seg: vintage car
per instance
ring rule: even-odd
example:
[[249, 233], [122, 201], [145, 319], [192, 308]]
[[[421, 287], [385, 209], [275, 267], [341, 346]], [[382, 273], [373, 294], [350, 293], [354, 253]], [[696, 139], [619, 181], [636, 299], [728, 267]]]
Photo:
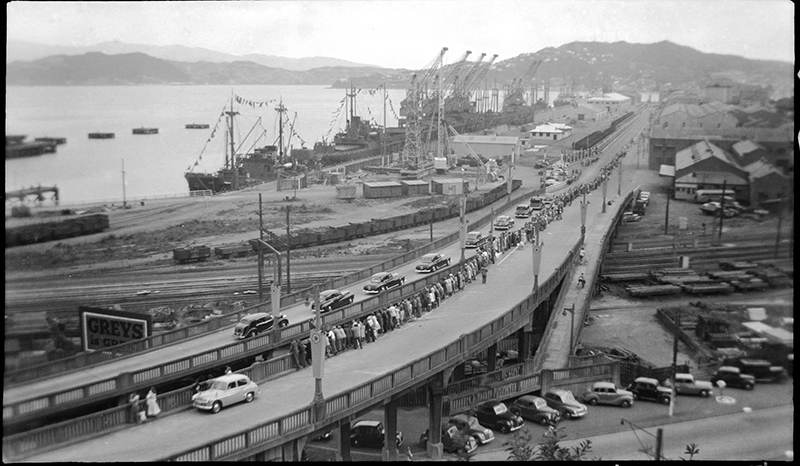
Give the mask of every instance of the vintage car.
[[[444, 451], [461, 455], [465, 455], [471, 453], [477, 449], [478, 445], [475, 438], [459, 430], [456, 426], [444, 424], [441, 427], [441, 439]], [[426, 429], [424, 433], [420, 437], [419, 444], [424, 447], [427, 443], [429, 438], [429, 429]]]
[[[713, 394], [713, 387], [712, 382], [695, 380], [693, 374], [683, 373], [675, 373], [675, 392], [679, 395], [698, 395], [702, 397], [707, 397]], [[663, 382], [663, 386], [671, 388], [671, 380], [669, 378]]]
[[515, 222], [513, 218], [505, 215], [501, 215], [496, 218], [493, 225], [495, 230], [507, 230], [513, 227]]
[[614, 383], [608, 382], [596, 382], [583, 394], [583, 400], [591, 405], [604, 404], [629, 408], [633, 403], [633, 394], [629, 391], [617, 388]]
[[641, 220], [641, 216], [632, 212], [628, 211], [630, 212], [624, 212], [622, 218], [622, 222], [624, 223], [628, 223], [637, 222]]
[[788, 376], [785, 369], [781, 366], [773, 365], [769, 361], [761, 359], [741, 358], [734, 358], [732, 359], [725, 359], [724, 363], [729, 366], [738, 367], [742, 373], [753, 376], [756, 380], [782, 383], [787, 380]]
[[502, 433], [507, 433], [520, 429], [524, 423], [521, 417], [512, 413], [503, 402], [495, 401], [488, 401], [479, 404], [471, 411], [471, 415], [475, 416], [478, 420], [480, 424], [488, 426], [493, 429], [499, 430]]
[[451, 417], [448, 423], [454, 426], [464, 433], [470, 435], [481, 445], [486, 444], [494, 440], [494, 435], [491, 429], [486, 428], [480, 424], [477, 418], [462, 413]]
[[627, 390], [633, 393], [634, 400], [642, 399], [647, 400], [656, 401], [663, 404], [670, 404], [672, 397], [672, 393], [670, 388], [661, 386], [656, 379], [644, 377], [638, 377], [627, 388]]
[[477, 231], [472, 231], [467, 233], [465, 244], [465, 248], [479, 248], [488, 241], [488, 237], [484, 236], [481, 232]]
[[[244, 316], [234, 328], [234, 336], [239, 339], [250, 338], [273, 329], [275, 319], [272, 314], [261, 312]], [[278, 318], [278, 327], [285, 327], [289, 325], [289, 321], [286, 315], [280, 314]]]
[[260, 391], [260, 387], [246, 376], [241, 374], [226, 374], [211, 381], [206, 385], [206, 389], [201, 391], [194, 397], [193, 406], [201, 410], [211, 411], [213, 413], [217, 413], [224, 407], [240, 402], [252, 402], [255, 397]]
[[711, 378], [710, 382], [716, 386], [718, 381], [723, 381], [727, 387], [739, 388], [746, 390], [753, 390], [756, 384], [756, 380], [752, 375], [742, 374], [738, 367], [728, 366], [720, 366]]
[[[360, 420], [355, 423], [351, 429], [350, 438], [350, 444], [357, 447], [361, 446], [375, 448], [382, 448], [384, 444], [385, 429], [380, 421], [368, 420]], [[402, 432], [397, 431], [396, 440], [398, 448], [403, 442], [403, 437]]]
[[512, 412], [520, 416], [524, 419], [537, 423], [544, 426], [557, 423], [561, 417], [560, 412], [548, 406], [546, 400], [540, 397], [531, 395], [525, 395], [515, 400], [509, 407]]
[[429, 273], [450, 265], [451, 261], [450, 257], [440, 253], [433, 253], [422, 256], [420, 264], [416, 265], [415, 270], [421, 273]]
[[391, 272], [380, 272], [373, 275], [368, 283], [363, 288], [363, 292], [371, 294], [378, 293], [384, 290], [401, 286], [405, 283], [405, 277], [399, 273]]
[[583, 417], [588, 413], [588, 408], [575, 399], [571, 391], [563, 389], [549, 389], [543, 396], [548, 406], [559, 411], [562, 417], [568, 419], [574, 419]]
[[[354, 295], [348, 290], [341, 291], [339, 290], [331, 289], [320, 292], [320, 308], [322, 313], [332, 311], [351, 304], [354, 300]], [[316, 305], [313, 301], [311, 304], [311, 309], [314, 310]]]

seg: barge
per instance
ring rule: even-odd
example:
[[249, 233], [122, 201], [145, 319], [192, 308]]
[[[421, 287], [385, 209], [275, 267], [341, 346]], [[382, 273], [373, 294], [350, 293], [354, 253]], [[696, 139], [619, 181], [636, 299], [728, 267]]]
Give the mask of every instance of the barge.
[[146, 128], [143, 127], [139, 128], [134, 128], [132, 131], [133, 134], [145, 135], [150, 134], [158, 134], [159, 131], [158, 128]]
[[206, 129], [210, 128], [210, 124], [202, 124], [193, 123], [189, 124], [186, 124], [185, 127], [187, 129]]
[[89, 133], [88, 136], [89, 139], [110, 139], [115, 138], [115, 133], [114, 133], [93, 132], [95, 133]]

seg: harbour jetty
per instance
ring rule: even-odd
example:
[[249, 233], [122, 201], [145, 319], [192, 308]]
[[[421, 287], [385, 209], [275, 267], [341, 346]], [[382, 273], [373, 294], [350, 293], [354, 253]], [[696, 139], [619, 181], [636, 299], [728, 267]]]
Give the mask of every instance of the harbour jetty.
[[140, 128], [135, 128], [132, 130], [133, 134], [138, 134], [142, 135], [147, 134], [158, 134], [159, 131], [158, 128], [148, 128], [142, 127]]
[[6, 159], [13, 158], [27, 157], [56, 152], [56, 142], [35, 140], [34, 142], [24, 142], [28, 135], [6, 135], [5, 155]]
[[101, 132], [95, 132], [93, 133], [89, 133], [88, 136], [89, 139], [111, 139], [115, 137], [115, 133]]

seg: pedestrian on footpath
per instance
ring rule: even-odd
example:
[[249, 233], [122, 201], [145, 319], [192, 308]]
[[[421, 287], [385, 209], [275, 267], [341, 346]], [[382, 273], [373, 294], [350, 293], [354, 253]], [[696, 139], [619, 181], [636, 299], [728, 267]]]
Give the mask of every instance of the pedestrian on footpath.
[[298, 342], [298, 357], [299, 363], [301, 368], [305, 368], [307, 364], [307, 358], [306, 353], [305, 346], [302, 342]]
[[485, 284], [486, 282], [488, 272], [486, 267], [485, 267], [481, 269], [482, 283]]
[[580, 277], [578, 279], [578, 287], [582, 289], [583, 288], [584, 288], [586, 282], [585, 280], [584, 273], [581, 273]]
[[582, 246], [579, 254], [580, 260], [580, 265], [585, 265], [585, 257], [586, 253], [584, 247]]
[[137, 424], [141, 422], [139, 414], [139, 404], [140, 398], [137, 392], [132, 392], [129, 397], [129, 422], [133, 424]]
[[299, 351], [298, 344], [297, 340], [292, 340], [289, 349], [293, 363], [296, 368], [296, 370], [300, 370], [301, 366], [299, 358]]
[[146, 414], [147, 418], [156, 418], [161, 411], [161, 409], [158, 404], [157, 399], [156, 390], [152, 386], [146, 396]]

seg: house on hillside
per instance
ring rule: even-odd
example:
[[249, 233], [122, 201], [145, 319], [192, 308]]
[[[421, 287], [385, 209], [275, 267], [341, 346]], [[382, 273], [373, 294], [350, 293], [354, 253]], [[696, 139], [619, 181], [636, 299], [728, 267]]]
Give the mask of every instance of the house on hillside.
[[749, 174], [741, 168], [733, 157], [725, 151], [710, 142], [705, 140], [678, 152], [675, 157], [673, 185], [675, 199], [691, 200], [698, 189], [722, 189], [723, 185], [734, 194], [736, 198], [749, 199]]

